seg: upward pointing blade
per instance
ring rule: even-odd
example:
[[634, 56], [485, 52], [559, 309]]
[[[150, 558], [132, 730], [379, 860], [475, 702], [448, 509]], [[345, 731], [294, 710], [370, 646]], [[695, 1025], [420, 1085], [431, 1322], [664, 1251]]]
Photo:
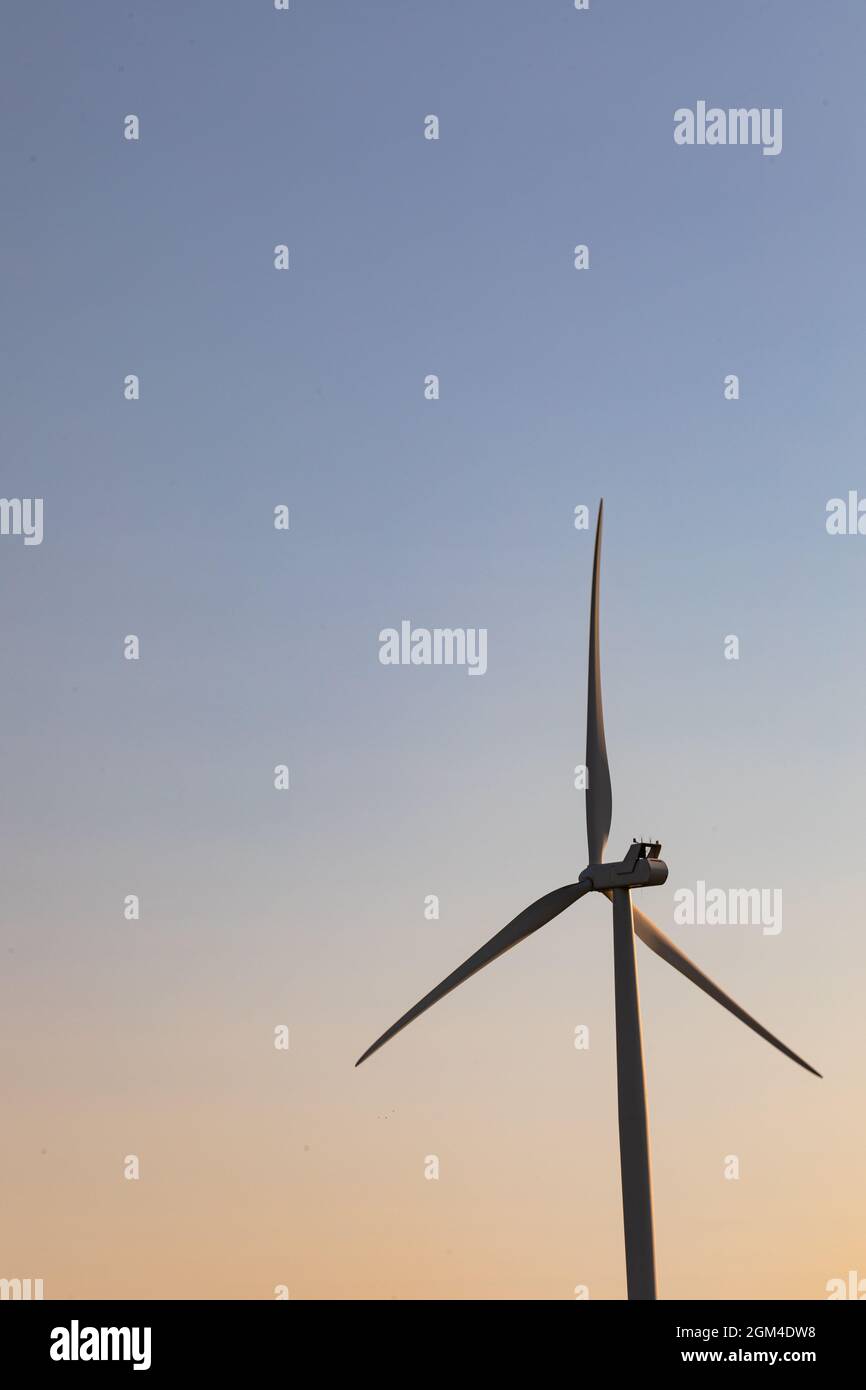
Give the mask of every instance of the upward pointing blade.
[[764, 1039], [806, 1070], [820, 1078], [821, 1074], [806, 1062], [759, 1023], [708, 977], [642, 912], [635, 906], [633, 910], [634, 929], [637, 936], [662, 959], [671, 965]]
[[405, 1014], [370, 1046], [355, 1064], [357, 1066], [421, 1014], [462, 983], [511, 948], [543, 926], [592, 889], [591, 885], [585, 882], [565, 886], [547, 894], [523, 911]]
[[588, 780], [586, 802], [588, 857], [590, 864], [601, 863], [610, 830], [612, 814], [612, 795], [604, 729], [601, 686], [599, 639], [599, 591], [603, 509], [603, 498], [599, 506], [595, 543], [590, 616], [586, 763]]

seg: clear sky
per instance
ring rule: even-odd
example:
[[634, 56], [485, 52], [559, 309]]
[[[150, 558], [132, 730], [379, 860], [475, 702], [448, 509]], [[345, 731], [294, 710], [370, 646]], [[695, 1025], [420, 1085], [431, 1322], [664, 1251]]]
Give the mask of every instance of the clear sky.
[[[626, 3], [498, 0], [295, 0], [283, 14], [268, 0], [163, 0], [83, 5], [10, 4], [3, 48], [3, 496], [44, 498], [43, 544], [0, 536], [4, 655], [0, 1031], [5, 1059], [2, 1277], [43, 1277], [46, 1296], [270, 1298], [280, 1283], [296, 1298], [558, 1298], [623, 1296], [609, 913], [599, 900], [581, 904], [449, 998], [357, 1072], [352, 1062], [384, 1028], [535, 896], [575, 878], [586, 862], [583, 797], [572, 777], [583, 756], [591, 533], [573, 528], [574, 507], [606, 502], [601, 651], [614, 804], [613, 857], [637, 834], [660, 836], [671, 877], [640, 904], [728, 990], [826, 1076], [808, 1077], [639, 946], [650, 1107], [661, 1296], [823, 1298], [828, 1279], [866, 1270], [863, 1073], [864, 536], [828, 536], [827, 499], [864, 494], [864, 8], [855, 0]], [[401, 623], [487, 629], [488, 671], [380, 665], [378, 632]], [[674, 110], [698, 103], [783, 109], [783, 151], [674, 144]], [[674, 892], [697, 884], [783, 889], [783, 930], [673, 924]], [[124, 920], [125, 895], [140, 895], [140, 921]], [[274, 790], [273, 767], [286, 763], [291, 790]], [[272, 526], [279, 503], [292, 509], [288, 533]], [[424, 920], [426, 894], [440, 896], [440, 920]], [[127, 374], [140, 376], [140, 400], [123, 399]], [[140, 660], [123, 659], [126, 635], [140, 637]], [[574, 270], [574, 245], [589, 246], [590, 268]], [[127, 115], [140, 117], [140, 139], [122, 138]], [[290, 1051], [272, 1045], [277, 1025], [290, 1027]]]

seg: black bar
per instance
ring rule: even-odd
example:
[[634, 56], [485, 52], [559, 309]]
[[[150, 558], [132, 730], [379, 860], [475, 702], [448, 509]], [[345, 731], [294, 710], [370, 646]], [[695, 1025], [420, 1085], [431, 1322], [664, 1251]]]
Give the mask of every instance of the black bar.
[[[243, 1384], [261, 1384], [266, 1371], [313, 1383], [334, 1377], [344, 1357], [353, 1382], [390, 1379], [405, 1358], [404, 1334], [423, 1345], [424, 1378], [428, 1383], [441, 1349], [444, 1374], [453, 1374], [455, 1343], [441, 1335], [455, 1317], [458, 1334], [464, 1314], [446, 1304], [412, 1303], [408, 1310], [363, 1305], [362, 1324], [353, 1302], [332, 1302], [324, 1309], [313, 1301], [208, 1302], [190, 1301], [4, 1302], [0, 1305], [0, 1344], [3, 1370], [15, 1367], [14, 1384], [40, 1384], [39, 1376], [133, 1375], [132, 1384], [192, 1371], [197, 1387], [244, 1372]], [[555, 1355], [557, 1333], [564, 1335], [562, 1353], [570, 1357], [569, 1379], [581, 1372], [693, 1369], [716, 1363], [731, 1371], [760, 1365], [768, 1369], [804, 1366], [823, 1378], [844, 1368], [851, 1377], [861, 1363], [864, 1326], [863, 1310], [834, 1301], [645, 1302], [570, 1300], [570, 1308], [547, 1314], [530, 1311], [517, 1318], [544, 1316], [548, 1358]], [[149, 1367], [136, 1375], [132, 1360], [54, 1360], [50, 1351], [103, 1345], [86, 1335], [86, 1329], [149, 1329]], [[488, 1314], [496, 1340], [483, 1339], [485, 1375], [489, 1379], [491, 1350], [498, 1346], [512, 1373], [524, 1357], [537, 1357], [537, 1339], [526, 1338], [512, 1315], [507, 1326], [499, 1325], [495, 1304]], [[129, 1351], [144, 1350], [144, 1337], [129, 1337]], [[479, 1312], [473, 1303], [471, 1330], [477, 1340]]]

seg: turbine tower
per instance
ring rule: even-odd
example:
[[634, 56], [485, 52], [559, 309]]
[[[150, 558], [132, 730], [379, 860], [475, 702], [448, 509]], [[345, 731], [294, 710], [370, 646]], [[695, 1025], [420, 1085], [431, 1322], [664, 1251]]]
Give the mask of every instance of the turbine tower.
[[633, 841], [622, 862], [603, 861], [612, 818], [612, 794], [604, 731], [599, 650], [599, 592], [603, 507], [600, 502], [595, 541], [590, 613], [586, 767], [587, 771], [586, 814], [589, 864], [575, 883], [554, 890], [530, 905], [380, 1036], [355, 1063], [359, 1065], [405, 1027], [459, 985], [593, 890], [602, 893], [612, 902], [614, 961], [618, 1110], [622, 1196], [628, 1299], [654, 1300], [656, 1293], [649, 1134], [634, 935], [644, 944], [782, 1053], [815, 1076], [822, 1075], [760, 1024], [696, 966], [640, 909], [632, 905], [631, 889], [663, 884], [668, 877], [658, 842]]

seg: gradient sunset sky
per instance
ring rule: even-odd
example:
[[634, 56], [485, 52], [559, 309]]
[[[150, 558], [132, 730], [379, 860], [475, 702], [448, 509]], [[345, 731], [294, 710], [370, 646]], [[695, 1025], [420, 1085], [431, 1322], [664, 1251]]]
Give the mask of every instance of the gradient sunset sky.
[[[591, 532], [574, 530], [574, 507], [605, 499], [601, 657], [614, 807], [611, 858], [636, 835], [658, 835], [671, 877], [638, 902], [738, 1001], [825, 1075], [807, 1076], [638, 945], [653, 1157], [660, 1297], [823, 1299], [828, 1280], [866, 1271], [864, 734], [866, 536], [828, 536], [826, 502], [865, 487], [863, 11], [855, 0], [619, 3], [321, 0], [92, 3], [9, 6], [4, 47], [4, 497], [44, 497], [44, 543], [0, 536], [3, 621], [0, 1037], [3, 1056], [2, 1277], [42, 1277], [46, 1297], [269, 1299], [284, 1284], [293, 1299], [545, 1299], [624, 1298], [609, 907], [590, 898], [449, 997], [356, 1072], [353, 1062], [378, 1034], [536, 896], [575, 878], [586, 862], [584, 807], [572, 770], [583, 761]], [[784, 109], [783, 152], [675, 145], [673, 111], [697, 104]], [[406, 619], [421, 627], [486, 627], [488, 671], [380, 665], [378, 632]], [[674, 892], [697, 884], [783, 889], [783, 929], [673, 925]], [[123, 400], [126, 374], [140, 375], [141, 400]], [[289, 244], [291, 270], [273, 269], [275, 244]], [[140, 636], [141, 660], [123, 660], [125, 635]], [[141, 921], [123, 920], [129, 893], [141, 895]], [[292, 508], [288, 534], [271, 523], [278, 503]], [[590, 246], [590, 270], [573, 269], [575, 244]], [[427, 374], [440, 375], [441, 399], [423, 399]], [[424, 920], [425, 895], [440, 896], [440, 920]], [[122, 139], [129, 112], [142, 122], [137, 143]], [[723, 399], [727, 374], [740, 375], [740, 400]], [[290, 791], [273, 790], [279, 763], [290, 766]], [[724, 660], [726, 635], [740, 637], [740, 660]], [[290, 1051], [273, 1048], [278, 1024], [290, 1027]]]

